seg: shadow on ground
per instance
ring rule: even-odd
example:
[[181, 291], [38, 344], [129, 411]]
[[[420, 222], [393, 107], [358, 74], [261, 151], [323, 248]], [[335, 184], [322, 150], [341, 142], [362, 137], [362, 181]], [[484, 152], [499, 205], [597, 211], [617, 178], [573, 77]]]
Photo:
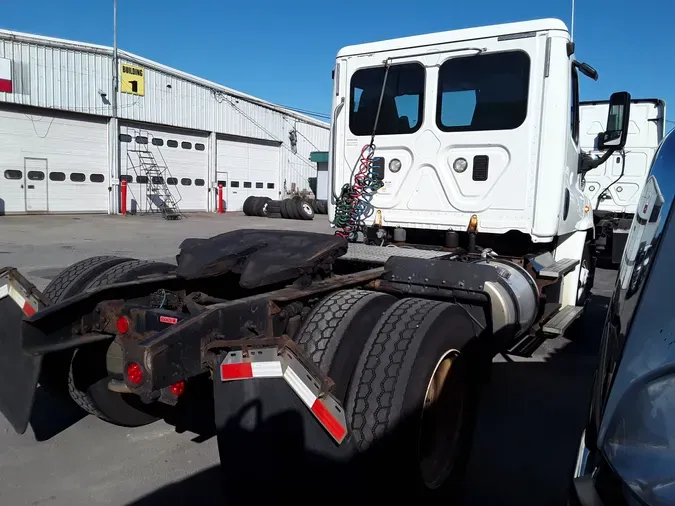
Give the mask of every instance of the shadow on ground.
[[[567, 487], [572, 474], [581, 433], [586, 420], [592, 379], [608, 297], [594, 295], [584, 316], [582, 336], [576, 341], [566, 341], [543, 362], [506, 362], [494, 364], [492, 378], [483, 398], [471, 457], [463, 484], [463, 498], [454, 493], [449, 503], [470, 505], [513, 506], [566, 505]], [[286, 500], [298, 505], [321, 503], [340, 504], [405, 500], [410, 483], [404, 470], [382, 466], [402, 451], [401, 438], [411, 429], [406, 422], [366, 453], [345, 459], [328, 457], [312, 449], [311, 421], [302, 416], [300, 408], [254, 416], [255, 423], [233, 420], [224, 425], [218, 435], [221, 464], [164, 487], [130, 504], [136, 506], [197, 504], [211, 505], [257, 503]], [[246, 409], [254, 412], [263, 408], [252, 403]]]

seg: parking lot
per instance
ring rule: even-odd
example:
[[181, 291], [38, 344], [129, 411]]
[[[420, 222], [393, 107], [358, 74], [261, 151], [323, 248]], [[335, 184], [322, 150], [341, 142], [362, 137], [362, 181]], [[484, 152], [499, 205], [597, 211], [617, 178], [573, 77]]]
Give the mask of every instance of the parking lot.
[[[112, 426], [40, 393], [29, 432], [22, 436], [15, 435], [7, 422], [0, 416], [0, 505], [56, 505], [195, 504], [212, 504], [217, 498], [218, 484], [209, 479], [219, 459], [215, 440], [192, 429], [162, 421], [136, 430]], [[519, 505], [563, 505], [585, 417], [601, 327], [614, 279], [613, 271], [598, 270], [590, 308], [584, 316], [584, 336], [574, 343], [563, 338], [547, 341], [531, 358], [496, 357], [491, 385], [484, 398], [467, 485], [465, 504]], [[0, 265], [17, 267], [41, 289], [65, 266], [90, 256], [108, 254], [173, 262], [181, 241], [187, 237], [207, 237], [238, 228], [284, 228], [331, 232], [325, 216], [317, 216], [313, 222], [251, 218], [236, 214], [226, 215], [204, 214], [173, 222], [151, 217], [87, 216], [29, 216], [3, 217], [0, 223]]]

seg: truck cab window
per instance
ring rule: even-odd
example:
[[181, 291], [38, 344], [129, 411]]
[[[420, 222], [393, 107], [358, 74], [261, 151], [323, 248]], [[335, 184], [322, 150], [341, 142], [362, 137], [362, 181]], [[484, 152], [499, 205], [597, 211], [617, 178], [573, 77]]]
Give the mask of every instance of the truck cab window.
[[570, 91], [571, 95], [570, 105], [571, 109], [570, 114], [570, 130], [572, 138], [575, 144], [579, 145], [579, 129], [580, 117], [579, 94], [579, 77], [578, 72], [574, 65], [572, 65], [571, 74], [571, 87]]
[[[423, 116], [425, 77], [425, 68], [419, 64], [391, 65], [387, 77], [387, 81], [381, 107], [376, 135], [385, 135], [413, 133], [420, 128]], [[374, 68], [362, 69], [355, 72], [351, 79], [349, 124], [351, 132], [355, 135], [366, 136], [373, 133], [381, 91], [385, 75], [385, 66]]]
[[524, 122], [527, 114], [530, 68], [530, 58], [523, 50], [472, 56], [451, 58], [441, 65], [439, 72], [437, 111], [437, 126], [445, 132], [456, 131], [508, 130], [517, 128]]

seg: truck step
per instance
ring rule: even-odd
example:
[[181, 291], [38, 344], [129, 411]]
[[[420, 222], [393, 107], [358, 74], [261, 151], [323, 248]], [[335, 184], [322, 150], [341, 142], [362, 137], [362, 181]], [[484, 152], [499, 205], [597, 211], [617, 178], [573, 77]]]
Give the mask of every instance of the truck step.
[[564, 333], [581, 314], [583, 307], [569, 305], [564, 307], [559, 311], [549, 320], [544, 324], [542, 329], [545, 334], [556, 335], [563, 335]]
[[561, 259], [549, 265], [544, 267], [538, 272], [541, 277], [554, 278], [558, 278], [565, 275], [571, 271], [579, 264], [579, 260], [564, 258], [566, 259]]
[[428, 259], [446, 256], [450, 253], [443, 251], [429, 250], [391, 246], [374, 246], [361, 243], [350, 243], [348, 247], [347, 253], [339, 258], [347, 260], [366, 262], [378, 264], [383, 264], [393, 256]]

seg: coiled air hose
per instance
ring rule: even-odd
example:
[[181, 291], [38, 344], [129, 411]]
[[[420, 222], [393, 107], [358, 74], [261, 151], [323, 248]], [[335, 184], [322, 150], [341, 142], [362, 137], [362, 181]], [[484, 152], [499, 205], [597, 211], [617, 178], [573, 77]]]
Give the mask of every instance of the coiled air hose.
[[374, 158], [375, 146], [371, 142], [363, 147], [356, 167], [356, 173], [352, 176], [353, 182], [342, 187], [341, 193], [336, 203], [334, 225], [341, 230], [336, 230], [335, 235], [343, 237], [353, 242], [357, 240], [357, 234], [365, 226], [363, 219], [370, 209], [370, 201], [378, 189], [382, 187], [383, 183], [375, 174]]

